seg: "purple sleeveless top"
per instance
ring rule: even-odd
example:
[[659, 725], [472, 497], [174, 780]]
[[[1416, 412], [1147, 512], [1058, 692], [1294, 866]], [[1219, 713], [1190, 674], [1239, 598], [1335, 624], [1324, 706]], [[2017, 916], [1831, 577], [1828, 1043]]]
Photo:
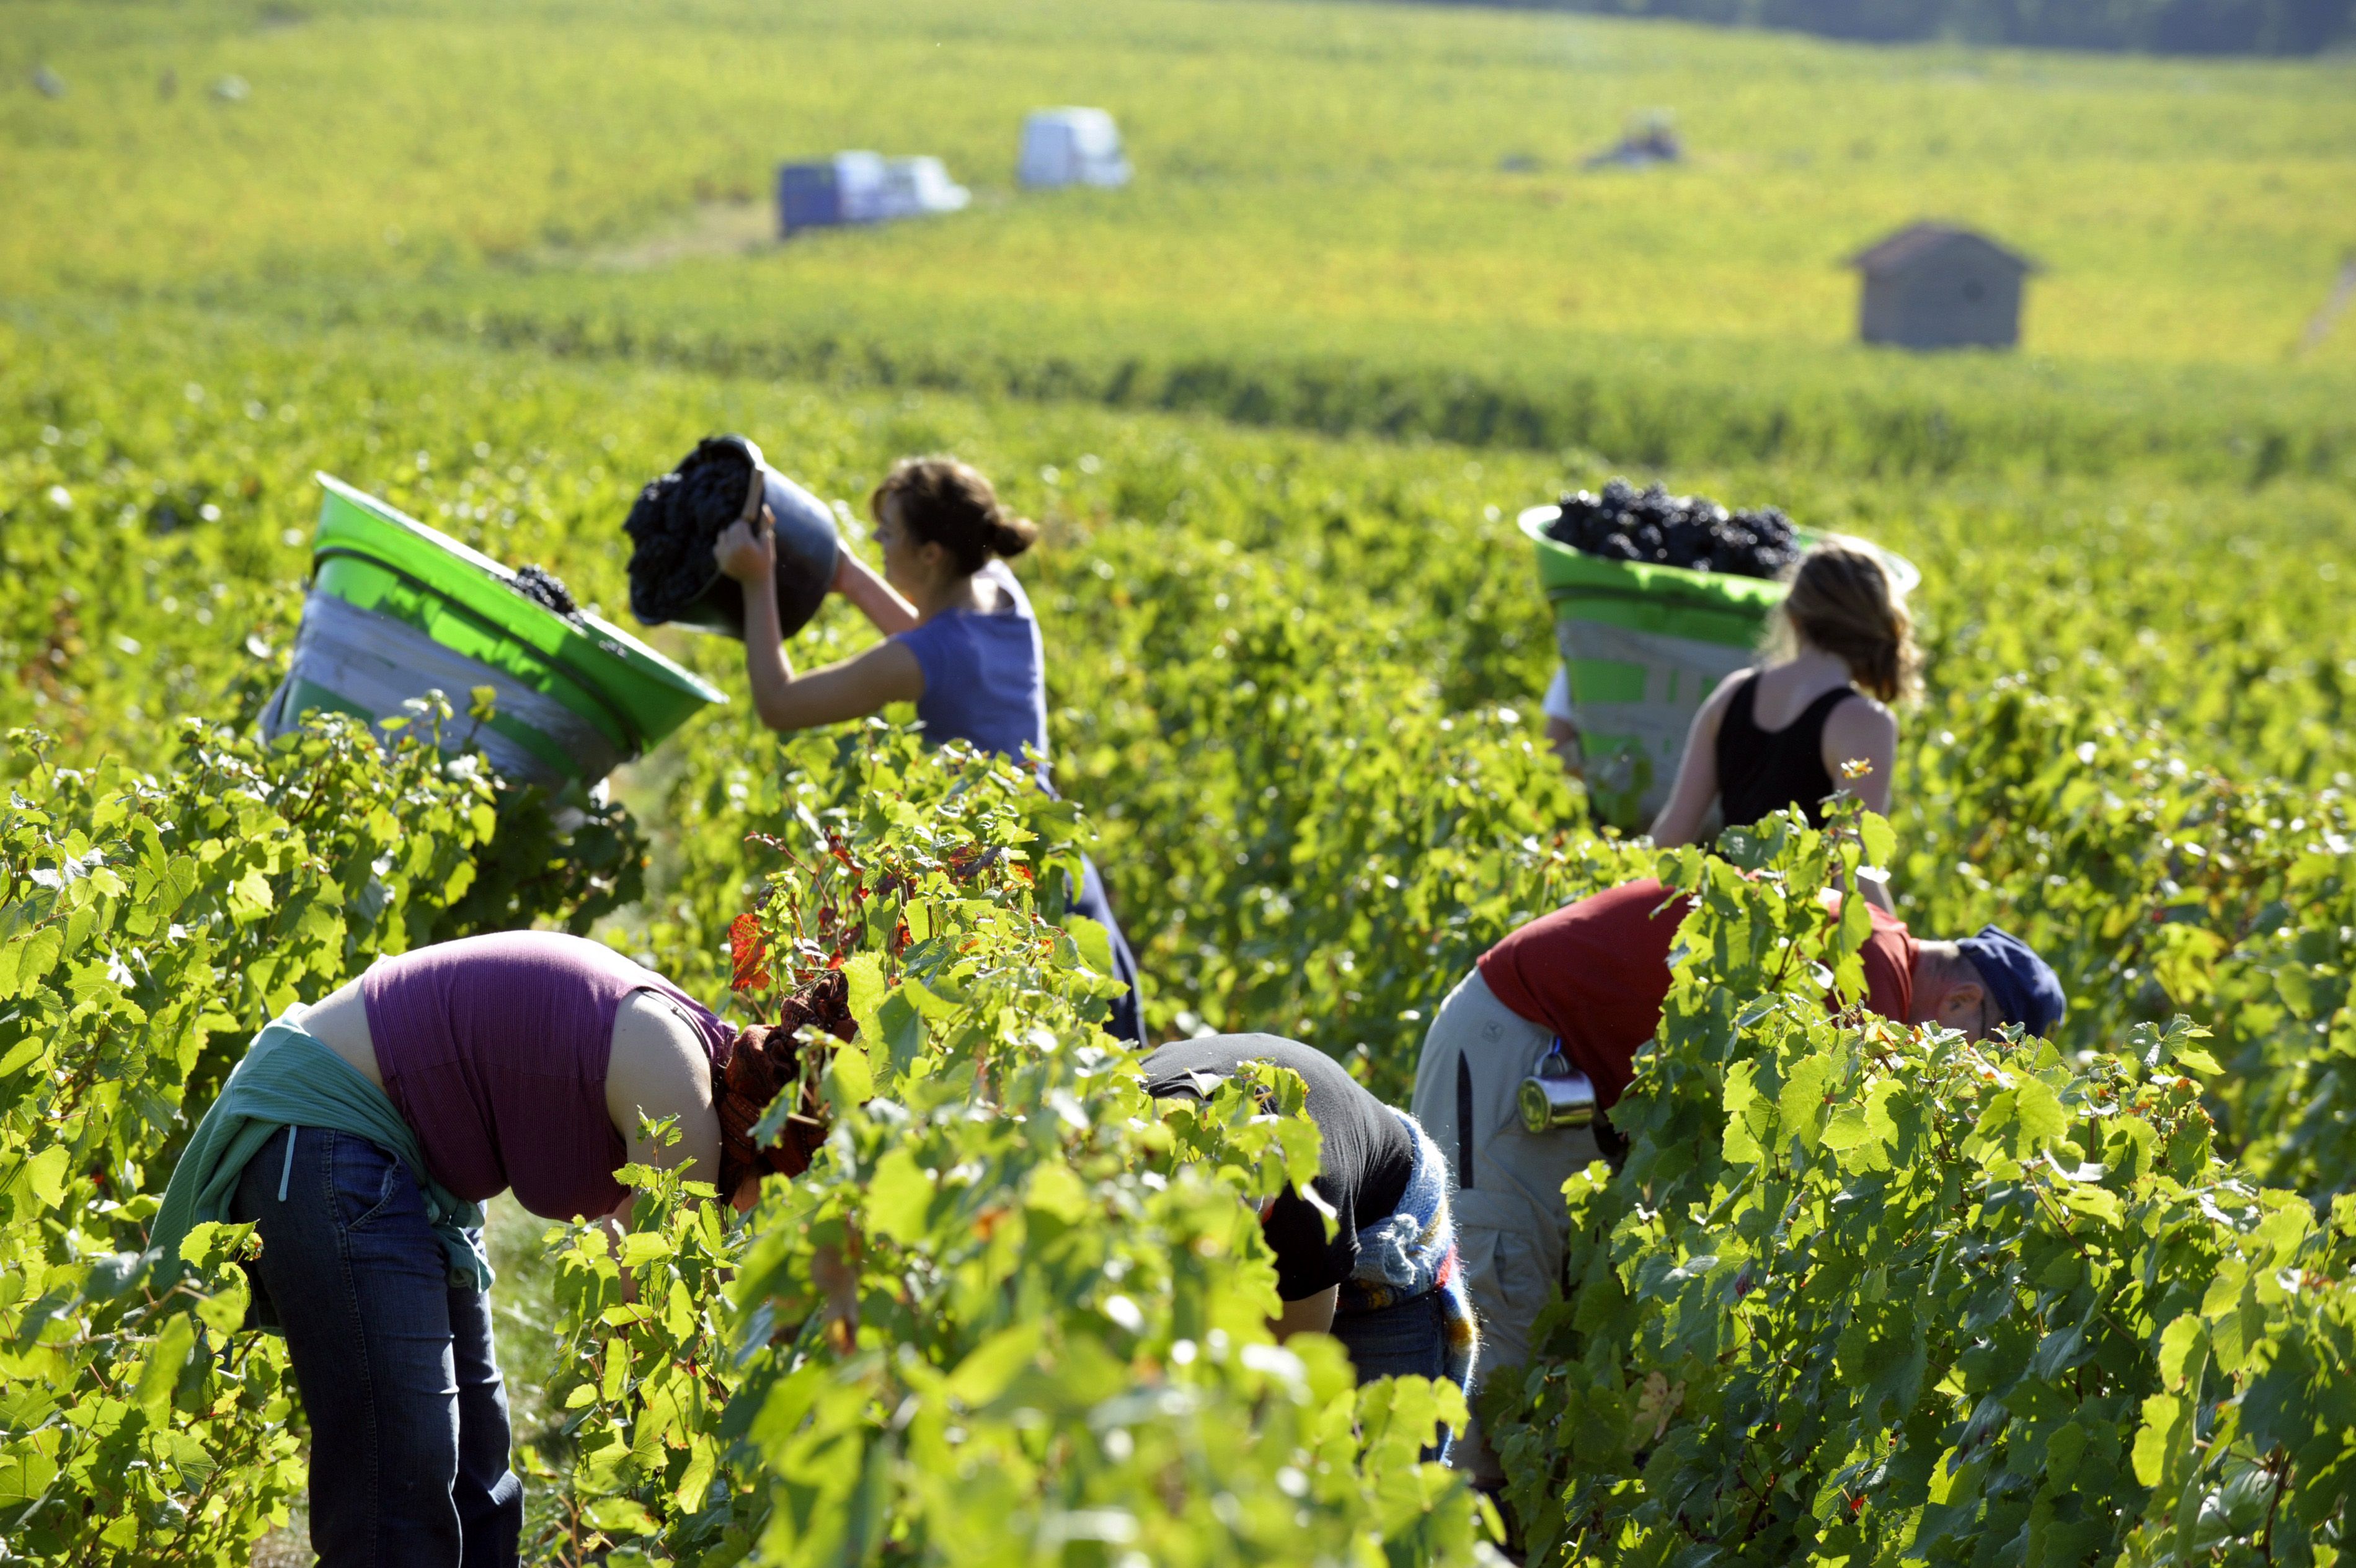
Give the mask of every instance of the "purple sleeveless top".
[[360, 982], [370, 1035], [386, 1091], [419, 1142], [433, 1177], [460, 1198], [478, 1203], [511, 1187], [523, 1208], [543, 1218], [561, 1219], [610, 1212], [626, 1191], [613, 1174], [627, 1161], [626, 1147], [605, 1106], [605, 1090], [616, 1010], [632, 993], [650, 990], [680, 1004], [701, 1034], [715, 1068], [725, 1065], [735, 1032], [668, 981], [598, 942], [557, 933], [529, 931], [477, 936], [431, 946], [376, 962]]
[[916, 657], [925, 682], [915, 708], [929, 745], [962, 738], [979, 748], [1021, 761], [1025, 742], [1040, 754], [1040, 781], [1047, 783], [1047, 714], [1042, 633], [1026, 593], [1002, 560], [992, 559], [976, 575], [996, 584], [1004, 603], [991, 614], [956, 608], [940, 610], [922, 625], [892, 636]]

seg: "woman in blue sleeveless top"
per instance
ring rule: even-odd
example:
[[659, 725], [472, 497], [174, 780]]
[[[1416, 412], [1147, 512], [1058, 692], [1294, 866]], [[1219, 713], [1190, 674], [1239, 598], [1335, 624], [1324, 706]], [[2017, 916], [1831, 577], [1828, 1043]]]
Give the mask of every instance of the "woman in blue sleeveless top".
[[[872, 714], [892, 702], [909, 701], [930, 740], [958, 739], [1020, 760], [1026, 744], [1035, 752], [1039, 781], [1050, 789], [1043, 643], [1030, 601], [1004, 561], [1027, 550], [1038, 535], [1034, 523], [1008, 512], [979, 470], [948, 457], [925, 457], [898, 462], [869, 499], [885, 569], [880, 576], [845, 548], [832, 586], [863, 612], [886, 639], [856, 657], [798, 675], [785, 655], [774, 594], [747, 592], [746, 669], [757, 714], [768, 728], [789, 732]], [[1136, 965], [1091, 860], [1071, 908], [1107, 928], [1118, 976], [1130, 989], [1113, 1006], [1112, 1032], [1141, 1042]], [[765, 506], [759, 529], [739, 521], [716, 542], [713, 553], [722, 570], [749, 587], [772, 581], [775, 570], [773, 520]]]

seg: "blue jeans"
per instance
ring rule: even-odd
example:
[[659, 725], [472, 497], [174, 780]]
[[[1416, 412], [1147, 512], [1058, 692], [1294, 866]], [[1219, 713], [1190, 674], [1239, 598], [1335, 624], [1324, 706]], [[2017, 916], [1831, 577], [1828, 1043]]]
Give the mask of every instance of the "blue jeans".
[[366, 1138], [319, 1129], [281, 1130], [252, 1160], [240, 1180], [230, 1218], [256, 1224], [263, 1249], [249, 1271], [285, 1338], [311, 1432], [309, 1498], [312, 1544], [325, 1568], [489, 1568], [518, 1563], [522, 1517], [522, 1483], [509, 1468], [509, 1405], [495, 1356], [487, 1293], [451, 1282], [446, 1254], [430, 1229], [417, 1181], [401, 1160]]
[[1133, 953], [1112, 909], [1101, 875], [1092, 860], [1083, 856], [1084, 880], [1070, 898], [1070, 911], [1099, 922], [1108, 931], [1116, 977], [1130, 987], [1124, 994], [1110, 1001], [1111, 1014], [1106, 1026], [1116, 1038], [1144, 1045], [1141, 1023], [1139, 973]]
[[[1435, 1290], [1378, 1310], [1337, 1313], [1328, 1332], [1345, 1348], [1361, 1384], [1384, 1377], [1414, 1375], [1438, 1380], [1446, 1377], [1446, 1329], [1440, 1294]], [[1426, 1461], [1444, 1460], [1450, 1440], [1446, 1428], [1440, 1427], [1435, 1444], [1422, 1451]]]

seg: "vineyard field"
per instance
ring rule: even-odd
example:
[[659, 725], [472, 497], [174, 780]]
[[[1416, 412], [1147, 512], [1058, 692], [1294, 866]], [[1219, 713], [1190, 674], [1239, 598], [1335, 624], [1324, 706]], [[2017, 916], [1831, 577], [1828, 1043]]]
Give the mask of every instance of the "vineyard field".
[[[745, 1022], [837, 964], [861, 1031], [823, 1074], [833, 1138], [738, 1224], [669, 1177], [641, 1172], [630, 1299], [599, 1233], [493, 1206], [494, 1305], [538, 1564], [1495, 1564], [1504, 1516], [1419, 1450], [1463, 1400], [1412, 1378], [1357, 1386], [1332, 1341], [1269, 1342], [1275, 1273], [1249, 1208], [1314, 1161], [1288, 1074], [1174, 1109], [1105, 1037], [1106, 961], [1042, 875], [1092, 855], [1139, 956], [1149, 1036], [1269, 1029], [1311, 1042], [1400, 1105], [1438, 1003], [1498, 937], [1567, 899], [1644, 874], [1696, 893], [1664, 1022], [1620, 1111], [1628, 1164], [1571, 1181], [1572, 1260], [1529, 1369], [1483, 1391], [1532, 1563], [2218, 1564], [2345, 1561], [2356, 1369], [2356, 327], [2290, 353], [2349, 242], [2350, 65], [1908, 49], [1470, 7], [1261, 4], [761, 5], [126, 5], [31, 3], [1, 32], [0, 668], [0, 1562], [274, 1563], [299, 1548], [306, 1429], [279, 1341], [248, 1333], [236, 1228], [202, 1232], [166, 1287], [146, 1231], [181, 1144], [257, 1026], [387, 955], [465, 933], [540, 926], [597, 936]], [[738, 645], [668, 628], [646, 636], [732, 698], [616, 775], [609, 804], [570, 818], [464, 756], [467, 693], [376, 736], [333, 717], [271, 746], [251, 726], [287, 663], [326, 471], [626, 622], [624, 517], [639, 485], [712, 430], [744, 431], [867, 540], [863, 499], [896, 457], [953, 450], [1043, 528], [1018, 567], [1043, 624], [1057, 801], [1003, 762], [918, 746], [905, 711], [780, 741], [754, 720]], [[1917, 564], [1927, 693], [1907, 710], [1890, 818], [1778, 822], [1707, 859], [1599, 828], [1546, 744], [1538, 702], [1558, 655], [1517, 510], [1622, 473], [1880, 541]], [[1859, 940], [1815, 898], [1878, 865], [1920, 934], [2004, 924], [2053, 960], [2072, 999], [2052, 1040], [1987, 1043], [1825, 1013]], [[1847, 251], [1928, 209], [1983, 219], [2041, 260], [2023, 353], [1903, 360], [1851, 347]], [[744, 217], [776, 156], [841, 145], [942, 153], [980, 199], [939, 222], [749, 244]], [[1129, 192], [1017, 194], [1009, 168], [1020, 112], [1057, 100], [1113, 106], [1140, 167]], [[1643, 175], [1575, 165], [1653, 105], [1675, 106], [1694, 160]], [[864, 648], [868, 623], [836, 600], [792, 644], [798, 665]]]
[[[70, 91], [0, 96], [0, 195], [23, 220], [0, 239], [0, 271], [21, 291], [179, 296], [604, 356], [632, 354], [752, 374], [1199, 410], [1260, 422], [1590, 451], [1659, 465], [1783, 456], [1845, 467], [2117, 468], [2160, 461], [2203, 473], [2347, 472], [2356, 333], [2295, 353], [2341, 261], [2355, 97], [2344, 60], [2199, 62], [1944, 49], [1884, 50], [1714, 29], [1440, 8], [1150, 0], [1117, 9], [1053, 5], [995, 16], [926, 0], [834, 13], [712, 2], [667, 7], [659, 26], [603, 4], [479, 17], [458, 7], [220, 5], [116, 14], [25, 4], [0, 60], [19, 80], [45, 59]], [[1856, 282], [1843, 258], [1924, 216], [1979, 224], [2036, 260], [2023, 355], [1922, 370], [1853, 346]], [[974, 209], [938, 221], [767, 242], [763, 213], [776, 161], [861, 145], [937, 154], [980, 194]], [[1125, 192], [1021, 193], [1012, 183], [1015, 127], [1028, 107], [1103, 101], [1127, 124], [1140, 179]], [[1654, 109], [1674, 111], [1692, 156], [1672, 169], [1586, 171], [1580, 161]], [[236, 103], [201, 91], [228, 74], [251, 87]]]

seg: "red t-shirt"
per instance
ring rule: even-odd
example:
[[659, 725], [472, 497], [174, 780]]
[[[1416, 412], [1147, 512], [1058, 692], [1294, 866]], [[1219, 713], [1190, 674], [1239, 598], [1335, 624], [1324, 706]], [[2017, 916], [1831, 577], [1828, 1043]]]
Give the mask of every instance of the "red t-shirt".
[[[1594, 1083], [1601, 1109], [1614, 1105], [1632, 1079], [1634, 1055], [1657, 1031], [1670, 982], [1668, 956], [1690, 900], [1672, 896], [1660, 881], [1646, 878], [1593, 895], [1521, 927], [1487, 951], [1478, 961], [1479, 972], [1499, 1001], [1517, 1015], [1558, 1035], [1569, 1061]], [[1873, 929], [1861, 949], [1869, 1009], [1902, 1022], [1911, 1011], [1916, 943], [1902, 922], [1872, 907]]]

